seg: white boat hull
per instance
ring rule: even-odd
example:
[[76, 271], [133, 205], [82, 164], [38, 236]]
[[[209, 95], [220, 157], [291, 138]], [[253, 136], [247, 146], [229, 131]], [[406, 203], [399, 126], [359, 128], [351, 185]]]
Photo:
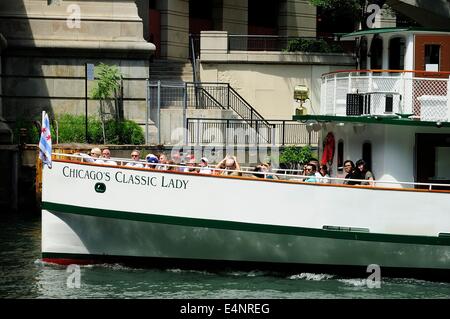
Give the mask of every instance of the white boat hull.
[[[445, 192], [413, 191], [291, 183], [187, 174], [54, 162], [54, 168], [44, 170], [42, 225], [42, 253], [46, 260], [83, 259], [104, 261], [126, 259], [173, 260], [197, 261], [199, 265], [206, 261], [276, 265], [299, 265], [341, 267], [366, 267], [373, 263], [385, 268], [450, 271], [450, 224], [450, 194]], [[103, 192], [95, 192], [96, 183], [103, 183], [107, 189]], [[80, 178], [91, 174], [90, 178]]]

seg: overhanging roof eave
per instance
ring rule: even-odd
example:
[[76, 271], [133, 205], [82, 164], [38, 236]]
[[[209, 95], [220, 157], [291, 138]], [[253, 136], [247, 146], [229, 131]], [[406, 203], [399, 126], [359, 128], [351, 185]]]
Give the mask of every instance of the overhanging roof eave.
[[326, 115], [294, 115], [293, 120], [304, 122], [312, 121], [323, 122], [334, 122], [338, 123], [341, 122], [358, 123], [373, 124], [396, 125], [410, 126], [431, 127], [450, 127], [450, 122], [442, 122], [422, 121], [413, 119], [405, 118], [398, 116], [365, 115], [361, 116], [348, 116]]

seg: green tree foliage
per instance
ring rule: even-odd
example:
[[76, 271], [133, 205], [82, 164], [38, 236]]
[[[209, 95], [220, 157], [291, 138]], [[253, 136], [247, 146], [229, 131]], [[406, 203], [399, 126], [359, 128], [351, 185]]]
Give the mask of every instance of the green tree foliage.
[[[368, 4], [377, 4], [381, 8], [385, 4], [386, 0], [308, 0], [311, 4], [327, 9], [331, 9], [336, 12], [338, 17], [340, 15], [339, 12], [344, 13], [347, 17], [349, 12], [352, 12], [355, 20], [355, 27], [357, 27], [360, 22], [364, 21], [366, 17], [371, 13], [366, 13], [366, 8]], [[365, 29], [366, 27], [365, 23], [363, 23], [361, 28]]]
[[[68, 114], [65, 114], [56, 118], [56, 122], [53, 118], [50, 118], [50, 125], [53, 145], [57, 143], [57, 134], [59, 143], [85, 143], [85, 119], [84, 115], [77, 116]], [[136, 123], [130, 120], [118, 121], [111, 119], [105, 122], [105, 131], [107, 140], [112, 144], [126, 144], [141, 145], [145, 143], [144, 133], [141, 127]], [[13, 132], [14, 143], [39, 144], [40, 132], [35, 122], [39, 122], [42, 120], [28, 120], [18, 119], [15, 124]], [[103, 140], [102, 125], [100, 120], [97, 117], [91, 116], [88, 119], [88, 133], [91, 138], [91, 142], [95, 144], [101, 144]]]
[[308, 146], [301, 147], [293, 146], [287, 146], [282, 152], [279, 159], [280, 163], [283, 166], [290, 169], [296, 169], [303, 165], [307, 163], [311, 160], [313, 156], [311, 148]]
[[[141, 127], [136, 123], [129, 120], [118, 121], [111, 119], [104, 123], [106, 139], [110, 144], [127, 144], [140, 145], [145, 143], [144, 133]], [[85, 118], [83, 115], [79, 116], [65, 114], [58, 119], [59, 127], [59, 143], [71, 143], [75, 142], [80, 143], [85, 143]], [[103, 131], [102, 122], [97, 118], [92, 116], [88, 118], [88, 132], [92, 143], [99, 144], [103, 142]]]
[[115, 91], [120, 87], [120, 83], [122, 76], [117, 66], [111, 66], [101, 63], [95, 68], [96, 77], [99, 79], [96, 82], [96, 83], [91, 92], [91, 98], [101, 100], [106, 100], [114, 97]]
[[[27, 121], [21, 118], [17, 119], [13, 129], [12, 128], [13, 136], [13, 143], [18, 143], [28, 144], [39, 143], [40, 133], [38, 126], [35, 123], [35, 121]], [[54, 130], [51, 126], [51, 134], [54, 135]]]
[[300, 38], [298, 39], [289, 40], [287, 50], [289, 52], [298, 52], [296, 51], [305, 52], [310, 52], [331, 53], [339, 53], [343, 52], [343, 48], [337, 44], [328, 44], [325, 40], [305, 39]]
[[309, 0], [310, 3], [319, 7], [332, 8], [336, 8], [343, 7], [355, 10], [360, 10], [365, 6], [366, 0]]
[[[91, 92], [92, 98], [100, 100], [100, 107], [99, 112], [101, 123], [101, 131], [103, 135], [103, 143], [109, 143], [114, 142], [107, 138], [107, 124], [110, 120], [107, 119], [107, 114], [112, 115], [112, 112], [105, 111], [108, 102], [115, 100], [115, 117], [117, 121], [120, 121], [119, 112], [119, 108], [117, 98], [122, 76], [117, 66], [111, 66], [101, 63], [95, 68], [97, 80], [96, 83]], [[115, 136], [114, 140], [120, 139], [120, 136]], [[117, 131], [117, 123], [115, 131]], [[111, 127], [110, 122], [108, 126]]]

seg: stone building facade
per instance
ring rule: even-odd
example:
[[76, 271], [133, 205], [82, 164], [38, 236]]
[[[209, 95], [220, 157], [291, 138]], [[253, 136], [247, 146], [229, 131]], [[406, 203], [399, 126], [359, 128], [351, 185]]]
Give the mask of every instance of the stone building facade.
[[308, 0], [185, 0], [167, 0], [163, 1], [153, 0], [136, 0], [143, 20], [145, 38], [154, 43], [158, 47], [157, 56], [166, 59], [172, 59], [185, 60], [189, 55], [189, 34], [198, 34], [202, 31], [214, 30], [219, 31], [226, 31], [230, 34], [241, 35], [253, 34], [266, 35], [295, 36], [312, 37], [316, 36], [316, 7], [310, 4]]
[[[99, 1], [92, 0], [78, 1], [53, 0], [19, 0], [15, 1], [1, 1], [0, 6], [0, 30], [9, 45], [2, 52], [2, 106], [0, 115], [7, 121], [39, 119], [42, 109], [52, 114], [85, 114], [85, 63], [97, 64], [101, 63], [117, 65], [124, 77], [124, 110], [126, 118], [141, 119], [145, 111], [145, 81], [148, 77], [149, 62], [156, 47], [144, 39], [142, 21], [138, 14], [138, 9], [134, 0]], [[88, 100], [88, 114], [96, 114], [98, 110], [96, 101]], [[88, 96], [93, 83], [88, 81]]]

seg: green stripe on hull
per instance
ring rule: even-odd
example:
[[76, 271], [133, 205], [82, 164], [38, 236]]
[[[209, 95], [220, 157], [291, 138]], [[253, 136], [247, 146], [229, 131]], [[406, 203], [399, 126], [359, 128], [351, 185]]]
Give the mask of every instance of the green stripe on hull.
[[273, 234], [302, 236], [324, 238], [350, 240], [408, 244], [419, 245], [427, 245], [450, 246], [450, 238], [446, 237], [441, 237], [402, 235], [340, 231], [316, 229], [310, 228], [262, 224], [228, 221], [160, 215], [99, 209], [46, 202], [42, 202], [42, 209], [64, 213], [89, 216], [155, 223], [173, 225], [222, 229]]

